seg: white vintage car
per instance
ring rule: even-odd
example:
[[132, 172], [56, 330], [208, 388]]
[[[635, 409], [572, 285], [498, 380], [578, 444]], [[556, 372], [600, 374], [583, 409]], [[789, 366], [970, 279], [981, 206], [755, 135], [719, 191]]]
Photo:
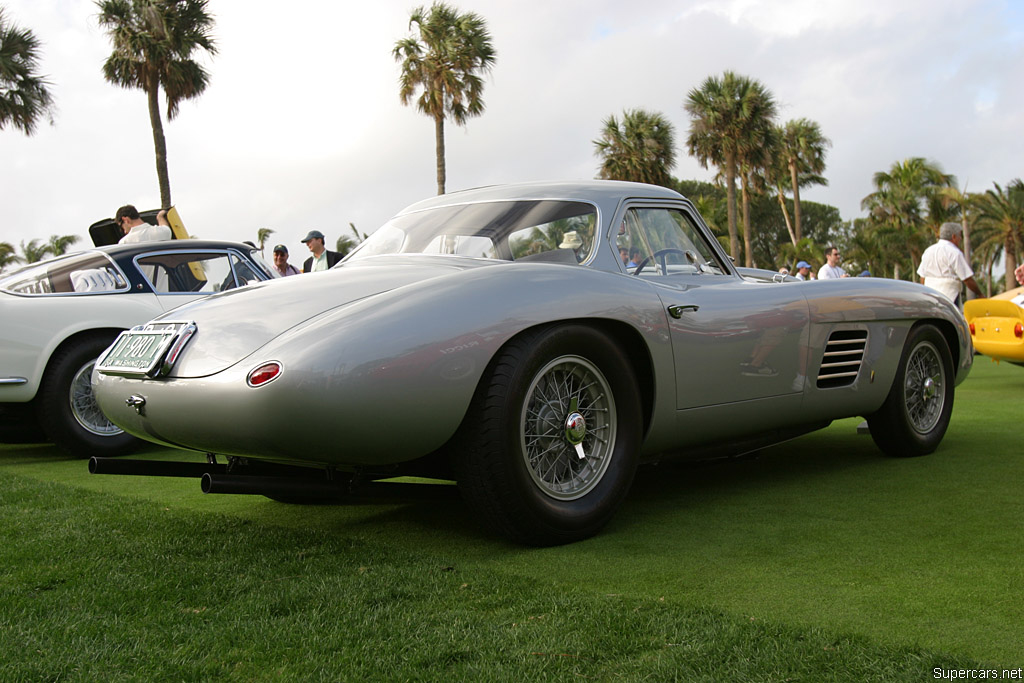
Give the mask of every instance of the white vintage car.
[[139, 442], [106, 419], [93, 398], [90, 377], [95, 359], [122, 331], [149, 320], [173, 308], [209, 294], [274, 277], [253, 246], [241, 243], [176, 238], [170, 241], [104, 246], [36, 263], [0, 277], [0, 421], [0, 441], [51, 441], [76, 456], [116, 455], [128, 452]]

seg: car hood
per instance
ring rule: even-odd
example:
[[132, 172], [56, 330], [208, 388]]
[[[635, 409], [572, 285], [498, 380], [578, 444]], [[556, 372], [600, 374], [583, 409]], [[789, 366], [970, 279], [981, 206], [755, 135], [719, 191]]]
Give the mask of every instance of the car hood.
[[195, 321], [197, 330], [169, 375], [173, 377], [200, 377], [216, 373], [245, 358], [274, 339], [297, 327], [303, 327], [328, 316], [339, 315], [349, 305], [386, 292], [485, 265], [502, 263], [455, 257], [407, 256], [387, 256], [370, 258], [337, 267], [326, 272], [281, 278], [218, 294], [197, 302], [178, 307], [157, 319], [164, 321]]

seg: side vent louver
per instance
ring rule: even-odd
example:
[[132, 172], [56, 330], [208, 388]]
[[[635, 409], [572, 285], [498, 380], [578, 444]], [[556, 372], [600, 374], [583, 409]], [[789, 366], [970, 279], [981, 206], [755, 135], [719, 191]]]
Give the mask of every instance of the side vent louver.
[[858, 374], [863, 361], [867, 340], [867, 332], [862, 330], [847, 330], [833, 332], [827, 342], [817, 380], [817, 388], [832, 388], [852, 385]]

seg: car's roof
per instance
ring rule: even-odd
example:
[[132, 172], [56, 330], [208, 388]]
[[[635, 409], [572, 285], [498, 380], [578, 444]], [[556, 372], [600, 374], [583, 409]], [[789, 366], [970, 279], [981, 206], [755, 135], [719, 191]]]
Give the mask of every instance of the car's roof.
[[681, 194], [668, 188], [646, 184], [621, 181], [589, 180], [585, 181], [555, 181], [518, 183], [483, 187], [454, 192], [420, 201], [406, 208], [401, 213], [413, 212], [436, 207], [487, 201], [537, 200], [550, 199], [587, 201], [599, 204], [619, 201], [625, 198], [670, 199], [685, 199]]
[[239, 242], [219, 240], [211, 240], [190, 238], [181, 240], [175, 239], [163, 241], [152, 241], [110, 245], [92, 248], [91, 250], [105, 252], [113, 256], [128, 256], [140, 253], [147, 253], [155, 251], [198, 250], [221, 250], [230, 248], [247, 253], [253, 249], [252, 245]]

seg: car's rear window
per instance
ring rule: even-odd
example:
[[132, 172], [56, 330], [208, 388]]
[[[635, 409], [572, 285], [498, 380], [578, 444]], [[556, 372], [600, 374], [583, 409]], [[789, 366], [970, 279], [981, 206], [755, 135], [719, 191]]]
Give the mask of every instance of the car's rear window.
[[377, 231], [351, 255], [353, 260], [376, 255], [420, 253], [427, 254], [446, 254], [505, 260], [546, 260], [574, 263], [585, 261], [593, 251], [597, 219], [595, 206], [581, 202], [542, 200], [488, 202], [441, 207], [399, 216], [393, 219]]
[[0, 290], [13, 294], [36, 295], [93, 294], [122, 292], [128, 290], [129, 286], [123, 274], [105, 253], [92, 251], [80, 253], [27, 266], [0, 280]]

